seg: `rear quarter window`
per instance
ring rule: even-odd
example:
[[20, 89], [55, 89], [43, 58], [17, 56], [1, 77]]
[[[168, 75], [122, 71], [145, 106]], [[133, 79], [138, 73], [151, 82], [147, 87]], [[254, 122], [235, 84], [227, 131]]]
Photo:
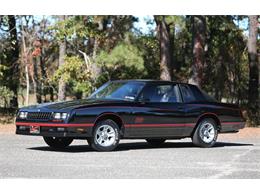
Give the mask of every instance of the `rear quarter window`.
[[212, 97], [207, 94], [207, 93], [202, 90], [200, 90], [197, 86], [181, 84], [180, 87], [182, 94], [184, 102], [188, 103], [193, 102], [216, 102], [216, 100]]
[[198, 101], [206, 101], [206, 98], [205, 97], [197, 86], [193, 86], [191, 85], [189, 86], [192, 91], [193, 94], [197, 102]]
[[201, 90], [200, 90], [206, 100], [206, 101], [211, 102], [217, 102], [217, 100], [211, 96], [206, 93], [205, 91]]
[[195, 96], [192, 91], [188, 85], [184, 85], [182, 84], [181, 83], [180, 88], [182, 94], [183, 100], [185, 103], [195, 102], [197, 101]]

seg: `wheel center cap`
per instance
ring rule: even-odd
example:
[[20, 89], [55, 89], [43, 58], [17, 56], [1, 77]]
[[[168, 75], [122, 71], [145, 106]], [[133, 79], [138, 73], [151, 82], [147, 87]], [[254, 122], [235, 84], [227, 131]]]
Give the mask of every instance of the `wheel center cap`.
[[100, 132], [102, 133], [100, 135], [103, 140], [107, 140], [108, 139], [108, 135], [104, 132]]

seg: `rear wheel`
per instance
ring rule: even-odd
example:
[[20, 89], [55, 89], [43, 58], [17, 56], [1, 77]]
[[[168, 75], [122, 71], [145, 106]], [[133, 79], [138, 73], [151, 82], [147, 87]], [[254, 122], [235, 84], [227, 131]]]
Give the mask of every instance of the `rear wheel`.
[[146, 139], [146, 140], [150, 145], [155, 146], [159, 146], [163, 144], [166, 140], [167, 139], [164, 139], [160, 138], [156, 139], [152, 138], [154, 139]]
[[48, 145], [53, 148], [57, 149], [61, 149], [66, 147], [70, 145], [72, 143], [73, 139], [74, 138], [67, 138], [51, 137], [43, 137], [43, 138], [47, 145]]
[[195, 145], [201, 147], [212, 147], [216, 142], [218, 133], [216, 124], [214, 120], [212, 119], [203, 119], [199, 124], [194, 133], [192, 140]]
[[111, 151], [115, 149], [118, 146], [120, 138], [119, 137], [119, 128], [117, 124], [112, 120], [108, 119], [109, 120], [104, 120], [97, 123], [94, 128], [93, 132], [93, 136], [89, 141], [90, 144], [93, 149], [99, 151]]

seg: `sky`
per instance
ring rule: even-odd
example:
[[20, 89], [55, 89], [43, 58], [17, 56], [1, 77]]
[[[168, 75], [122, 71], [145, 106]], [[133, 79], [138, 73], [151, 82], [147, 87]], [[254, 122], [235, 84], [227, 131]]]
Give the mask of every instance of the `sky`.
[[[138, 18], [138, 22], [136, 22], [134, 23], [134, 27], [140, 30], [143, 34], [148, 34], [151, 29], [155, 31], [156, 25], [154, 21], [152, 24], [147, 24], [147, 21], [152, 20], [153, 20], [153, 16], [149, 15], [136, 15], [134, 16]], [[244, 35], [248, 36], [248, 18], [244, 18], [244, 19], [239, 21], [239, 24], [235, 19], [234, 23], [239, 26], [240, 29], [243, 29], [244, 33]]]
[[153, 21], [153, 16], [145, 15], [147, 16], [145, 16], [136, 15], [134, 16], [138, 18], [138, 22], [136, 22], [134, 23], [134, 27], [140, 30], [143, 34], [147, 34], [151, 29], [154, 30], [156, 26], [155, 22], [147, 24], [147, 23], [149, 20]]
[[[134, 15], [134, 17], [138, 18], [138, 22], [136, 22], [134, 23], [134, 27], [140, 30], [143, 34], [147, 34], [150, 30], [154, 30], [156, 26], [155, 22], [147, 24], [148, 20], [153, 21], [153, 16], [149, 15]], [[37, 15], [36, 14], [35, 19], [40, 21], [43, 17], [45, 17], [47, 16]], [[52, 20], [50, 17], [49, 20]]]
[[[134, 23], [134, 27], [139, 30], [142, 34], [148, 34], [151, 30], [155, 30], [156, 26], [156, 25], [153, 19], [153, 15], [134, 15], [137, 19], [138, 17], [138, 22], [136, 22]], [[235, 24], [239, 26], [239, 28], [243, 29], [244, 31], [244, 35], [247, 36], [248, 36], [248, 20], [247, 18], [243, 18], [245, 19], [239, 21], [239, 24], [235, 19]], [[47, 16], [39, 15], [34, 15], [35, 19], [39, 21], [44, 17], [46, 18], [47, 17], [50, 22], [53, 23], [54, 23], [54, 21], [51, 17]]]

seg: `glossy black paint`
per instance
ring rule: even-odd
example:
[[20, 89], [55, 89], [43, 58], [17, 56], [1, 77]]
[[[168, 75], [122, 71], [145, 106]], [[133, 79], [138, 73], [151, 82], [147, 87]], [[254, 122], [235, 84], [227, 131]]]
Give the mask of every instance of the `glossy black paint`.
[[[69, 117], [64, 121], [56, 121], [51, 118], [47, 120], [42, 120], [16, 119], [16, 133], [26, 135], [34, 135], [58, 137], [71, 137], [78, 138], [91, 137], [93, 128], [97, 121], [109, 118], [117, 122], [121, 129], [121, 138], [148, 138], [152, 137], [175, 138], [179, 138], [190, 137], [201, 119], [206, 118], [213, 118], [217, 124], [220, 132], [235, 132], [244, 127], [245, 123], [240, 110], [237, 105], [214, 102], [206, 101], [199, 101], [187, 103], [183, 102], [176, 103], [162, 102], [153, 102], [139, 101], [138, 98], [133, 101], [115, 100], [107, 100], [89, 99], [43, 104], [21, 108], [20, 111], [35, 112], [64, 112], [69, 113]], [[131, 82], [144, 82], [146, 86], [160, 84], [177, 84], [173, 82], [163, 81], [150, 81], [136, 80]], [[32, 126], [38, 126], [42, 129], [39, 134], [33, 134], [29, 131]], [[178, 82], [177, 85], [185, 85]]]

